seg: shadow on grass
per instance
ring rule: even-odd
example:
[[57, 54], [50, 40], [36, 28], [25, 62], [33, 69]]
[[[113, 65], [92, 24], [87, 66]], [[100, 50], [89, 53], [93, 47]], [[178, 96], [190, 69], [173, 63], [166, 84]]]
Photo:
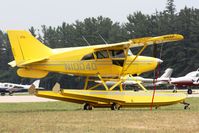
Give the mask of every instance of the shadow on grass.
[[17, 114], [22, 113], [20, 114], [27, 113], [34, 113], [51, 112], [79, 112], [77, 111], [86, 112], [114, 112], [112, 113], [117, 112], [133, 112], [131, 113], [136, 112], [152, 112], [156, 113], [157, 112], [177, 112], [175, 111], [185, 112], [196, 111], [194, 110], [189, 109], [187, 110], [183, 109], [183, 107], [181, 108], [171, 108], [165, 107], [167, 108], [161, 108], [157, 109], [153, 108], [152, 110], [149, 108], [123, 108], [120, 110], [112, 110], [109, 108], [96, 108], [92, 110], [83, 110], [82, 108], [70, 109], [43, 109], [27, 110], [29, 109], [25, 110], [16, 110], [4, 111], [0, 111], [0, 113], [15, 113]]
[[26, 113], [41, 112], [64, 112], [68, 111], [66, 112], [75, 111], [83, 111], [83, 109], [82, 108], [78, 108], [73, 110], [71, 109], [43, 109], [29, 110], [20, 110], [6, 111], [0, 111], [0, 113]]
[[83, 105], [79, 105], [71, 103], [61, 102], [56, 102], [38, 103], [26, 103], [10, 104], [3, 103], [5, 104], [0, 104], [0, 113], [21, 113], [44, 112], [69, 112], [73, 111], [91, 112], [108, 112], [132, 112], [168, 112], [166, 111], [173, 112], [177, 111], [186, 112], [190, 112], [199, 111], [199, 106], [198, 102], [199, 98], [188, 98], [187, 101], [191, 104], [190, 106], [190, 110], [184, 110], [184, 105], [180, 104], [168, 106], [159, 107], [158, 109], [153, 108], [152, 111], [151, 111], [150, 107], [142, 108], [121, 108], [121, 110], [113, 111], [109, 108], [94, 108], [93, 110], [85, 111], [83, 109]]

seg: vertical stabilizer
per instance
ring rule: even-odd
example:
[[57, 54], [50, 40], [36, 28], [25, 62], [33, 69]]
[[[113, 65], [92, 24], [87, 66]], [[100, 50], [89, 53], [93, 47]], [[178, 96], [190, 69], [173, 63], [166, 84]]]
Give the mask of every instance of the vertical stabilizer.
[[37, 80], [32, 83], [35, 87], [36, 89], [39, 88], [40, 82], [40, 80]]
[[48, 57], [52, 52], [52, 50], [43, 44], [28, 32], [26, 31], [7, 31], [10, 42], [14, 58], [15, 58], [16, 64], [17, 65], [19, 65], [27, 61], [31, 60], [35, 60]]
[[166, 72], [159, 78], [170, 78], [173, 72], [173, 69], [172, 68], [168, 68], [164, 71]]

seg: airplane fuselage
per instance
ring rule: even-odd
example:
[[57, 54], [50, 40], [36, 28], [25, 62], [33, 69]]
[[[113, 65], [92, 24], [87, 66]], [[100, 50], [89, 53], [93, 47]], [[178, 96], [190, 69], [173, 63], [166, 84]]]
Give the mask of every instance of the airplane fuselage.
[[178, 86], [199, 86], [199, 71], [197, 70], [198, 71], [194, 71], [189, 73], [185, 76], [176, 78], [171, 78], [170, 83], [175, 85]]
[[[27, 77], [27, 73], [28, 73], [27, 69], [31, 70], [35, 70], [35, 72], [31, 72], [32, 77], [37, 76], [37, 74], [41, 72], [57, 72], [66, 74], [85, 75], [94, 75], [99, 74], [103, 77], [120, 76], [118, 75], [125, 74], [140, 74], [144, 72], [150, 71], [156, 68], [157, 64], [161, 62], [162, 61], [156, 58], [143, 56], [138, 56], [136, 60], [131, 64], [131, 63], [134, 59], [137, 56], [130, 54], [132, 55], [129, 55], [125, 56], [125, 51], [122, 49], [115, 49], [105, 50], [95, 51], [93, 46], [88, 46], [86, 47], [68, 48], [58, 49], [54, 49], [54, 54], [51, 56], [46, 60], [41, 62], [33, 63], [32, 64], [19, 69], [18, 74], [23, 77]], [[38, 73], [37, 72], [38, 69]]]
[[178, 86], [199, 86], [199, 84], [194, 84], [194, 79], [193, 78], [183, 77], [180, 77], [176, 78], [171, 78], [171, 79], [170, 83], [175, 85]]

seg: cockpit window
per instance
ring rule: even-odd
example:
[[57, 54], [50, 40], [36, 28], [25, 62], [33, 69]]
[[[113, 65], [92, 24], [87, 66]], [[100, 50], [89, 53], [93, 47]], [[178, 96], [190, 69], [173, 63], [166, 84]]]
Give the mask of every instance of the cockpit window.
[[95, 52], [97, 59], [109, 58], [107, 57], [109, 57], [107, 51], [103, 50], [104, 51], [99, 51]]
[[110, 54], [112, 57], [113, 58], [124, 58], [125, 57], [124, 52], [124, 50], [110, 50]]
[[198, 74], [197, 72], [196, 77], [199, 77], [199, 73]]
[[197, 77], [198, 73], [197, 75], [195, 71], [193, 72], [191, 72], [186, 75], [188, 77]]
[[83, 57], [82, 60], [90, 60], [94, 59], [94, 57], [92, 53], [90, 54], [88, 54]]

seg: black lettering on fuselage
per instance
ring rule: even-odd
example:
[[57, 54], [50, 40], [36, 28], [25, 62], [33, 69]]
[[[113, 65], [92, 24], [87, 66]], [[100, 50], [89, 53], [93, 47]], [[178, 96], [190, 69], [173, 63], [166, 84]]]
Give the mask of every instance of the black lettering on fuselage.
[[96, 70], [97, 68], [95, 63], [93, 62], [66, 62], [65, 65], [65, 70]]

